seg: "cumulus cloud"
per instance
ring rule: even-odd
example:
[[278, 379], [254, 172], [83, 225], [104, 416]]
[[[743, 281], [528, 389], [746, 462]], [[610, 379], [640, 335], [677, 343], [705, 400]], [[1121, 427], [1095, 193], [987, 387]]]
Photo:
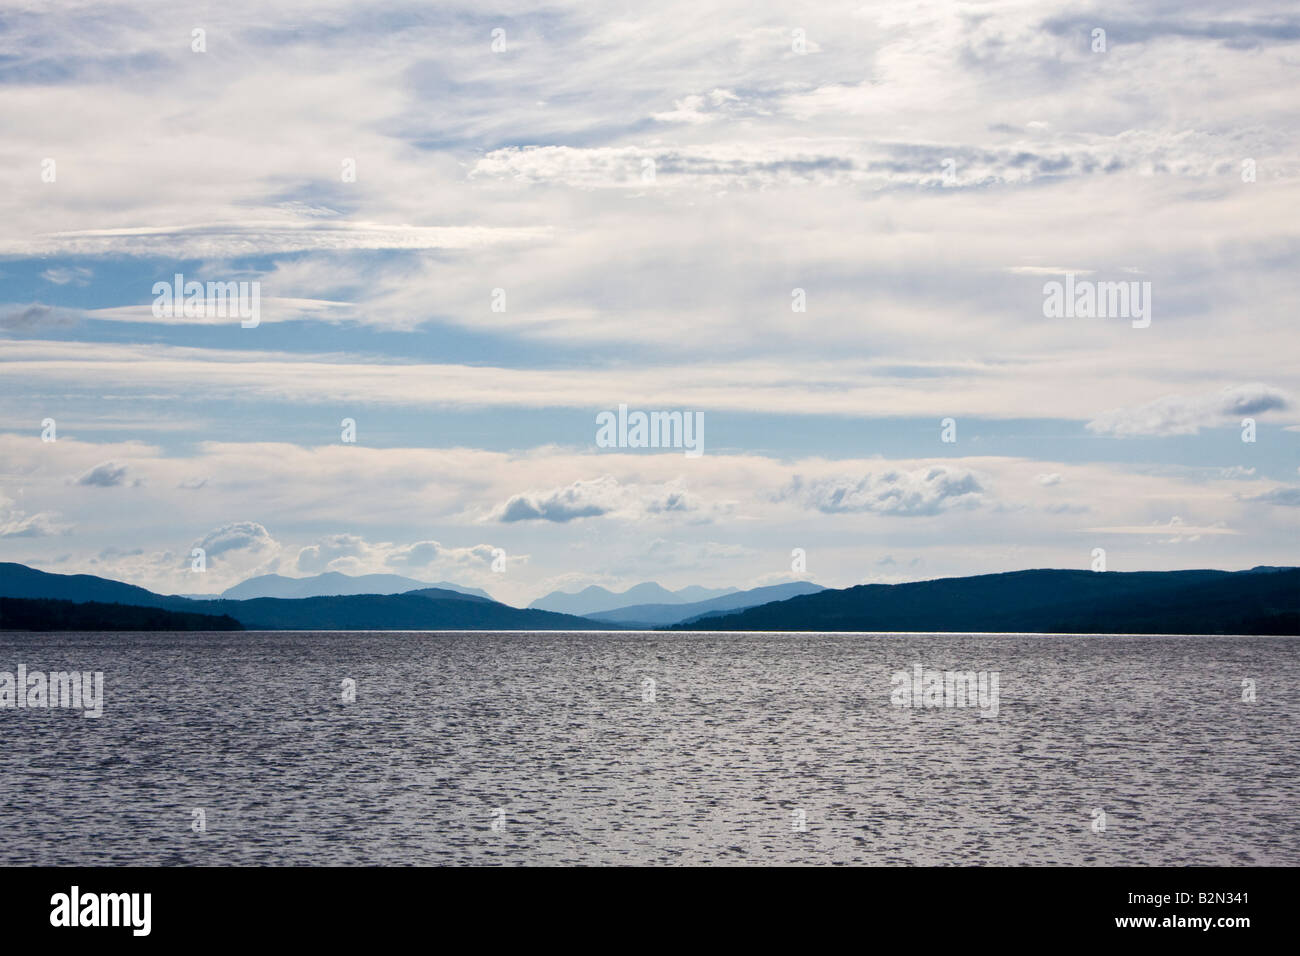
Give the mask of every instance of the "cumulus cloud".
[[718, 88], [705, 95], [693, 94], [674, 101], [674, 110], [653, 114], [656, 120], [666, 123], [702, 124], [717, 118], [732, 116], [743, 111], [744, 105], [740, 97], [730, 91]]
[[[436, 541], [425, 541], [406, 546], [395, 546], [384, 557], [385, 564], [396, 567], [421, 568], [439, 573], [480, 572], [492, 567], [502, 549], [486, 543], [463, 547], [446, 546]], [[505, 553], [506, 566], [527, 564], [528, 555]]]
[[224, 555], [228, 560], [237, 555], [241, 558], [264, 558], [275, 554], [279, 549], [279, 545], [262, 524], [252, 521], [241, 521], [222, 526], [209, 532], [196, 542], [195, 546], [203, 548], [209, 560]]
[[492, 518], [503, 523], [538, 520], [563, 524], [578, 519], [609, 515], [630, 518], [694, 511], [697, 507], [681, 483], [676, 481], [653, 485], [624, 485], [610, 474], [597, 479], [577, 481], [567, 486], [544, 491], [532, 491], [514, 495], [492, 513]]
[[65, 526], [61, 526], [55, 523], [55, 515], [44, 512], [29, 514], [17, 508], [14, 501], [0, 494], [0, 538], [36, 538], [57, 535], [69, 529]]
[[296, 562], [298, 570], [310, 574], [318, 573], [328, 570], [340, 570], [334, 565], [342, 559], [352, 559], [362, 557], [369, 551], [369, 547], [361, 537], [353, 534], [335, 534], [322, 539], [317, 543], [300, 550]]
[[1117, 437], [1187, 435], [1196, 434], [1203, 428], [1239, 423], [1241, 417], [1255, 416], [1265, 412], [1286, 410], [1294, 407], [1291, 398], [1282, 390], [1263, 384], [1251, 384], [1226, 388], [1219, 392], [1193, 396], [1168, 396], [1144, 405], [1109, 410], [1086, 424], [1092, 433]]
[[79, 485], [93, 487], [116, 487], [125, 484], [128, 467], [112, 461], [108, 461], [95, 466], [81, 475], [75, 482]]
[[[496, 546], [484, 543], [468, 546], [450, 546], [435, 540], [426, 540], [409, 543], [369, 540], [359, 535], [346, 533], [326, 536], [299, 550], [294, 567], [305, 575], [330, 571], [354, 575], [390, 571], [412, 574], [476, 578], [481, 572], [490, 571], [498, 550]], [[527, 563], [527, 555], [506, 555], [507, 565]]]
[[974, 472], [945, 465], [910, 471], [893, 470], [866, 474], [859, 477], [820, 478], [807, 481], [797, 475], [779, 495], [777, 500], [793, 500], [805, 507], [828, 514], [863, 513], [910, 517], [934, 515], [954, 509], [978, 507], [982, 502], [983, 487]]
[[388, 566], [410, 568], [419, 568], [427, 566], [434, 562], [445, 551], [437, 541], [423, 541], [398, 548], [386, 556], [385, 561]]

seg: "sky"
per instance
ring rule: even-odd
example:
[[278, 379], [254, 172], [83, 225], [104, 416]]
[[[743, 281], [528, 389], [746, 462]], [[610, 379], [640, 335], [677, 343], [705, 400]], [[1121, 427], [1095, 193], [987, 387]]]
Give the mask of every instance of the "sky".
[[[1120, 571], [1296, 564], [1300, 520], [1300, 231], [1299, 13], [1293, 4], [1188, 2], [620, 3], [80, 2], [5, 0], [0, 22], [0, 557], [55, 572], [99, 574], [167, 593], [216, 593], [254, 574], [384, 573], [477, 586], [512, 604], [590, 584], [754, 587], [802, 578], [834, 588], [1049, 566]], [[598, 444], [597, 416], [623, 406], [702, 422], [701, 452]], [[258, 289], [257, 320], [159, 308], [156, 286], [175, 277]], [[1050, 285], [1132, 290], [1133, 301], [1049, 315]]]

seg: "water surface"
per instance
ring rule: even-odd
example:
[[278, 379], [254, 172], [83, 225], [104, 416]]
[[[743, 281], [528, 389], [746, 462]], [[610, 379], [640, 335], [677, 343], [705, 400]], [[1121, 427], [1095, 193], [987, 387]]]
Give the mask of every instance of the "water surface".
[[[0, 669], [103, 671], [105, 714], [96, 721], [65, 710], [0, 710], [0, 864], [773, 864], [1300, 864], [1300, 736], [1296, 721], [1297, 641], [1289, 638], [982, 635], [343, 633], [0, 634]], [[1000, 713], [988, 720], [973, 709], [906, 709], [890, 705], [890, 675], [918, 663], [937, 669], [998, 671]], [[344, 678], [356, 681], [356, 701], [341, 701]], [[1242, 701], [1245, 678], [1256, 682], [1256, 701]], [[206, 832], [191, 829], [198, 808], [205, 811]], [[1097, 809], [1105, 813], [1105, 830], [1093, 829]]]

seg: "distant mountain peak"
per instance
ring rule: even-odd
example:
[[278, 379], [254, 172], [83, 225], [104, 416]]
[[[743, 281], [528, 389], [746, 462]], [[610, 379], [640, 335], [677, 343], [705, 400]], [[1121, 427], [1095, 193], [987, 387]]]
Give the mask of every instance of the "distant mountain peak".
[[[598, 612], [588, 615], [591, 619], [619, 626], [658, 627], [681, 623], [711, 615], [726, 613], [825, 590], [822, 586], [806, 581], [795, 581], [745, 590], [733, 590], [721, 596], [687, 603], [630, 605], [605, 612]], [[682, 589], [678, 596], [692, 589]]]
[[393, 574], [368, 574], [355, 576], [336, 571], [328, 571], [317, 575], [295, 578], [274, 574], [259, 575], [248, 579], [226, 590], [219, 597], [230, 600], [243, 600], [268, 597], [290, 599], [294, 598], [372, 594], [396, 594], [433, 588], [457, 592], [491, 600], [491, 596], [481, 589], [445, 582], [427, 582]]
[[576, 592], [555, 591], [533, 601], [527, 607], [569, 614], [584, 615], [599, 613], [633, 605], [652, 604], [685, 604], [733, 593], [737, 588], [707, 589], [694, 584], [672, 592], [656, 582], [642, 582], [617, 593], [598, 585], [590, 585]]

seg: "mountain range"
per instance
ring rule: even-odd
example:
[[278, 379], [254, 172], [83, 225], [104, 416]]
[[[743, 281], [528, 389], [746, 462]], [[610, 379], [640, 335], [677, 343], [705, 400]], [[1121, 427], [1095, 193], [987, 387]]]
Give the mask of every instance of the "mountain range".
[[[305, 578], [291, 578], [272, 574], [251, 578], [217, 596], [200, 595], [161, 595], [136, 586], [89, 575], [50, 574], [18, 564], [0, 562], [0, 597], [98, 603], [108, 607], [158, 608], [182, 614], [218, 616], [247, 629], [518, 629], [555, 630], [626, 629], [665, 626], [713, 611], [736, 609], [820, 589], [806, 581], [744, 591], [693, 586], [671, 591], [650, 582], [617, 594], [595, 586], [578, 595], [552, 594], [521, 610], [495, 601], [483, 590], [456, 585], [436, 586], [397, 575], [380, 574], [353, 576], [332, 572]], [[580, 606], [614, 606], [602, 616], [583, 616], [538, 606], [576, 598]], [[113, 630], [110, 612], [100, 608], [98, 619], [109, 623], [93, 628], [84, 614], [79, 617], [86, 629]], [[663, 599], [670, 603], [639, 604], [627, 609], [619, 602], [649, 597]], [[159, 615], [149, 618], [117, 612], [133, 621], [167, 620]], [[60, 619], [72, 620], [71, 612], [63, 609]], [[170, 629], [195, 629], [189, 625]]]
[[617, 608], [613, 610], [585, 615], [591, 619], [622, 627], [661, 627], [679, 623], [687, 624], [709, 615], [752, 607], [797, 596], [824, 591], [823, 586], [801, 581], [738, 591], [706, 600], [674, 604], [644, 604]]
[[[582, 597], [598, 606], [610, 600], [669, 595], [672, 601], [618, 606], [582, 616], [539, 607], [515, 608], [462, 588], [422, 587], [400, 593], [355, 593], [201, 599], [161, 594], [96, 576], [52, 574], [14, 563], [0, 563], [0, 629], [164, 630], [518, 630], [565, 631], [661, 627], [700, 631], [862, 631], [1300, 635], [1300, 569], [1263, 567], [1244, 571], [1097, 572], [1047, 569], [831, 590], [803, 581], [749, 590], [688, 588], [673, 592], [652, 583], [617, 594], [599, 588], [541, 599]], [[324, 575], [304, 580], [303, 590], [366, 587], [342, 575], [343, 582]], [[282, 589], [290, 579], [278, 579], [251, 587]], [[378, 574], [391, 585], [410, 580]]]
[[291, 578], [276, 574], [268, 574], [250, 578], [222, 592], [219, 597], [230, 600], [242, 600], [258, 598], [282, 598], [287, 599], [328, 596], [372, 594], [396, 594], [432, 588], [457, 592], [491, 600], [491, 596], [481, 589], [444, 582], [424, 582], [394, 574], [367, 574], [354, 576], [336, 572], [328, 572], [309, 577]]
[[[41, 599], [79, 604], [91, 602], [119, 607], [119, 616], [141, 621], [138, 629], [197, 630], [195, 615], [206, 616], [212, 630], [228, 630], [230, 619], [247, 630], [301, 629], [306, 630], [589, 630], [609, 627], [582, 617], [510, 607], [485, 597], [441, 588], [427, 587], [401, 594], [361, 594], [291, 598], [206, 599], [157, 594], [139, 587], [94, 576], [52, 574], [13, 563], [0, 563], [0, 598]], [[141, 608], [157, 608], [186, 615], [187, 627], [149, 626], [149, 620], [135, 613]], [[0, 629], [30, 629], [31, 611], [16, 604], [9, 613], [0, 606]], [[116, 630], [103, 609], [97, 609], [103, 624], [85, 629]]]
[[737, 588], [710, 589], [692, 585], [673, 592], [656, 583], [646, 582], [620, 592], [613, 592], [595, 584], [575, 593], [555, 591], [531, 602], [527, 607], [578, 615], [590, 615], [608, 612], [627, 607], [645, 605], [685, 604], [707, 600], [736, 592]]

